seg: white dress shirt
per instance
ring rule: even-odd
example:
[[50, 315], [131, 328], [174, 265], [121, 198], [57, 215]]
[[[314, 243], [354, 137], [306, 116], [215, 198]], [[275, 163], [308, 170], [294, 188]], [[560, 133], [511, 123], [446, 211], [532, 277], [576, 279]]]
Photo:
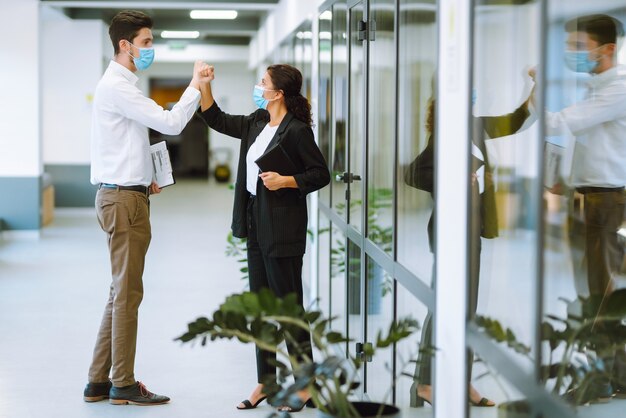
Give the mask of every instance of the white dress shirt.
[[620, 65], [594, 76], [589, 80], [588, 90], [585, 99], [559, 112], [546, 114], [546, 134], [550, 136], [561, 135], [569, 130], [576, 138], [572, 168], [572, 186], [620, 187], [626, 185], [626, 66]]
[[148, 128], [170, 135], [177, 135], [182, 131], [197, 109], [201, 94], [196, 88], [188, 87], [171, 111], [165, 110], [150, 98], [145, 97], [136, 85], [138, 78], [134, 73], [115, 61], [111, 61], [103, 76], [96, 87], [93, 104], [91, 135], [91, 184], [107, 183], [125, 186], [134, 185], [149, 186], [153, 180], [153, 171], [148, 132]]
[[264, 153], [275, 134], [279, 125], [272, 127], [268, 123], [257, 137], [254, 143], [250, 147], [246, 156], [247, 182], [246, 181], [247, 190], [253, 195], [257, 195], [257, 183], [260, 169], [255, 162]]
[[485, 181], [484, 177], [485, 173], [484, 156], [480, 148], [473, 143], [470, 145], [472, 146], [471, 151], [472, 155], [476, 158], [483, 163], [475, 172], [476, 178], [479, 188], [479, 192], [480, 194], [484, 193], [485, 187]]

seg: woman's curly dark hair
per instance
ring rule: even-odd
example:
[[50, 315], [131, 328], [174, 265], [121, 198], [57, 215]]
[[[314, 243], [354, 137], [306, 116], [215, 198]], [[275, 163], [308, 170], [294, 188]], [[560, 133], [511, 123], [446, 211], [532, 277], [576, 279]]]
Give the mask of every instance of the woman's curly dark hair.
[[302, 74], [298, 69], [290, 65], [282, 64], [268, 66], [267, 71], [271, 79], [274, 88], [283, 92], [286, 107], [289, 112], [293, 114], [295, 118], [303, 122], [309, 126], [312, 126], [312, 118], [310, 102], [300, 93], [302, 86]]

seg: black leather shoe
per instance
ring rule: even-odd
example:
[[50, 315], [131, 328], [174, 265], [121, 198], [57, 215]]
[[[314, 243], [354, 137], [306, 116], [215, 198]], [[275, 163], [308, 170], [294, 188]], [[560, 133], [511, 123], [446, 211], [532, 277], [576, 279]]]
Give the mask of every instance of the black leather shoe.
[[169, 402], [170, 398], [165, 396], [157, 395], [147, 390], [144, 384], [137, 382], [135, 384], [124, 387], [112, 387], [109, 394], [110, 403], [116, 405], [124, 405], [128, 404], [139, 405], [161, 405]]
[[96, 402], [104, 400], [109, 398], [109, 394], [112, 384], [109, 380], [108, 382], [96, 383], [88, 383], [84, 390], [84, 396], [83, 398], [85, 402]]

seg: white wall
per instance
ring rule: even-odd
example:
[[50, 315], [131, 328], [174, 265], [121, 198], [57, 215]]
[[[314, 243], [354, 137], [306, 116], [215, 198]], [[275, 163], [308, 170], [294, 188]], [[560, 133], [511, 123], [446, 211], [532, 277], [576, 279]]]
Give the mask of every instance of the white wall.
[[[233, 114], [249, 114], [256, 110], [252, 97], [253, 87], [256, 82], [256, 78], [254, 72], [246, 68], [246, 65], [236, 64], [219, 64], [215, 66], [216, 78], [212, 83], [213, 93], [216, 101], [225, 112]], [[235, 173], [236, 173], [240, 142], [227, 136], [211, 131], [210, 135], [211, 141], [210, 145], [212, 149], [223, 147], [233, 150], [233, 157], [231, 161], [231, 170], [233, 174], [233, 182]]]
[[42, 17], [42, 38], [42, 90], [43, 158], [45, 164], [90, 164], [90, 135], [92, 100], [95, 88], [103, 72], [103, 57], [106, 43], [103, 39], [105, 25], [100, 20], [71, 20], [55, 10]]
[[243, 46], [237, 45], [208, 45], [192, 44], [188, 45], [183, 49], [173, 49], [165, 44], [157, 44], [155, 47], [155, 61], [162, 62], [192, 62], [196, 60], [203, 60], [210, 63], [233, 62], [239, 62], [244, 63], [248, 61], [249, 50], [247, 45]]
[[39, 69], [39, 47], [40, 43], [39, 20], [39, 2], [35, 0], [0, 0], [0, 38], [2, 42], [0, 49], [0, 92], [2, 99], [0, 115], [0, 177], [28, 177], [39, 176], [42, 172], [40, 140]]

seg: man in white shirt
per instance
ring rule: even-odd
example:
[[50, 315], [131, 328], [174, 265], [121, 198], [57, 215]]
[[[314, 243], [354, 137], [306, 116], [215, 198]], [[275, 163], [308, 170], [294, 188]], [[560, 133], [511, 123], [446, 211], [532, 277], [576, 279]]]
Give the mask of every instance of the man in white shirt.
[[[614, 278], [622, 263], [624, 251], [618, 240], [618, 232], [623, 221], [626, 197], [623, 190], [626, 183], [626, 67], [617, 63], [618, 42], [624, 35], [622, 23], [608, 15], [589, 15], [570, 20], [564, 25], [568, 35], [565, 56], [567, 66], [573, 71], [592, 74], [585, 99], [559, 112], [546, 114], [546, 134], [550, 136], [571, 132], [576, 138], [571, 178], [571, 184], [576, 191], [584, 195], [584, 231], [575, 231], [576, 222], [572, 222], [570, 234], [572, 246], [584, 248], [584, 260], [580, 260], [583, 251], [573, 250], [575, 269], [584, 271], [584, 261], [586, 261], [586, 278], [589, 296], [601, 304], [596, 315], [602, 315], [607, 296], [614, 290]], [[597, 354], [605, 363], [606, 370], [612, 373], [612, 379], [596, 383], [583, 391], [573, 391], [568, 398], [575, 403], [585, 403], [589, 401], [608, 401], [613, 394], [626, 395], [626, 352], [609, 348], [596, 347]], [[596, 326], [597, 331], [602, 332], [601, 326]]]
[[168, 402], [170, 398], [150, 393], [143, 384], [135, 380], [134, 371], [138, 311], [143, 295], [142, 277], [145, 257], [151, 238], [151, 229], [149, 217], [149, 195], [161, 191], [153, 180], [153, 170], [149, 147], [148, 128], [167, 134], [179, 134], [194, 114], [199, 104], [200, 95], [199, 86], [200, 73], [206, 64], [196, 62], [191, 83], [171, 111], [166, 111], [152, 100], [144, 96], [136, 86], [138, 79], [135, 72], [149, 67], [154, 57], [151, 17], [137, 11], [122, 11], [112, 19], [109, 31], [115, 54], [96, 89], [93, 103], [91, 146], [91, 182], [99, 187], [96, 199], [97, 218], [108, 239], [112, 274], [110, 294], [101, 323], [88, 376], [88, 383], [84, 391], [84, 401], [93, 402], [109, 398], [112, 404], [127, 404], [156, 405]]

